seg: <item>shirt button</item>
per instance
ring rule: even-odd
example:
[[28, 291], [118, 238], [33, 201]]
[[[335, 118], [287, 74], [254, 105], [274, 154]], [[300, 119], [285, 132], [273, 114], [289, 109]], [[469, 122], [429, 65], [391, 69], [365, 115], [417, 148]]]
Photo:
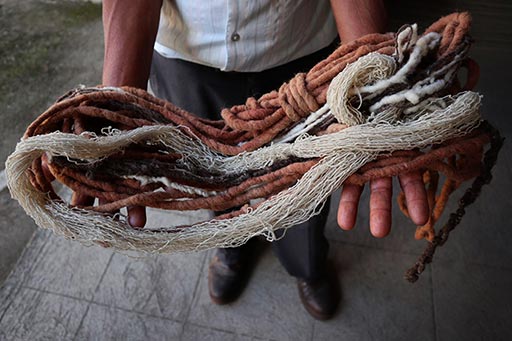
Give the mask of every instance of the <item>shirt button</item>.
[[235, 42], [240, 40], [240, 35], [237, 33], [233, 33], [231, 36], [231, 40]]

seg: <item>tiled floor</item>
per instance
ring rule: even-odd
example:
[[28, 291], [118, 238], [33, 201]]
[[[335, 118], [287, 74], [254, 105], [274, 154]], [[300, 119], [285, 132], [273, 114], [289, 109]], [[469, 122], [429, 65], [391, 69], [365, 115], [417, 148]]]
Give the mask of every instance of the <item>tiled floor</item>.
[[[412, 238], [412, 226], [397, 226], [393, 234], [400, 237], [375, 243], [347, 243], [331, 239], [331, 257], [339, 276], [343, 298], [341, 308], [333, 320], [326, 322], [315, 321], [305, 312], [299, 300], [294, 280], [285, 272], [269, 248], [264, 252], [244, 293], [238, 301], [228, 306], [218, 306], [211, 303], [207, 291], [207, 265], [212, 251], [134, 258], [97, 247], [86, 247], [38, 229], [15, 269], [0, 291], [0, 339], [13, 340], [53, 339], [188, 340], [264, 339], [269, 340], [384, 340], [407, 339], [421, 340], [488, 339], [506, 339], [512, 337], [508, 319], [512, 314], [512, 268], [482, 263], [459, 257], [456, 253], [450, 256], [440, 254], [416, 284], [407, 283], [402, 277], [404, 270], [414, 262], [423, 245], [418, 241], [414, 254], [410, 250], [400, 251], [399, 243], [407, 237]], [[187, 221], [188, 217], [182, 214], [165, 216], [161, 213], [153, 213], [153, 221]], [[368, 232], [361, 226], [349, 233], [340, 231], [330, 224], [329, 234], [353, 234], [356, 241]], [[465, 241], [456, 233], [445, 247], [446, 252], [456, 248]], [[482, 244], [483, 250], [494, 246]]]

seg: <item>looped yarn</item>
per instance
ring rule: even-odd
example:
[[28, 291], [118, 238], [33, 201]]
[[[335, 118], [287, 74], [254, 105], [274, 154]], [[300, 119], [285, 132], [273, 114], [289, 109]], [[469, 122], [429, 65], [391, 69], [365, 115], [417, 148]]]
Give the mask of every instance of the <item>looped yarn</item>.
[[338, 121], [340, 123], [350, 126], [356, 125], [364, 123], [365, 118], [359, 109], [353, 106], [349, 99], [355, 94], [359, 95], [359, 105], [361, 105], [362, 99], [358, 91], [361, 86], [373, 83], [378, 80], [385, 79], [394, 73], [396, 68], [396, 64], [394, 58], [378, 53], [370, 53], [350, 64], [338, 75], [332, 80], [327, 93], [327, 101], [332, 113]]
[[296, 122], [302, 119], [302, 118], [319, 109], [320, 106], [315, 97], [308, 91], [306, 81], [306, 73], [299, 73], [288, 82], [290, 83], [284, 83], [280, 88], [278, 93], [279, 103], [288, 117], [293, 121]]

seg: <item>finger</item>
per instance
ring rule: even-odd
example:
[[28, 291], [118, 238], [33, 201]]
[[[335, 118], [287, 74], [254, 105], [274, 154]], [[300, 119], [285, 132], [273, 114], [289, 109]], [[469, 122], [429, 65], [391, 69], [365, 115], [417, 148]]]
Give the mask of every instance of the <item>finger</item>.
[[94, 203], [95, 198], [87, 195], [82, 194], [75, 192], [73, 192], [71, 200], [71, 205], [76, 206], [92, 206]]
[[421, 173], [419, 171], [405, 174], [399, 176], [400, 184], [405, 194], [408, 212], [411, 219], [416, 225], [423, 225], [427, 223], [429, 216], [429, 207], [427, 195]]
[[391, 223], [391, 209], [392, 187], [392, 178], [381, 178], [370, 181], [370, 230], [373, 236], [380, 238], [384, 237], [389, 234]]
[[135, 228], [143, 228], [146, 223], [146, 214], [145, 207], [141, 206], [129, 206], [128, 208], [127, 206], [128, 216], [128, 221], [131, 226]]
[[350, 184], [345, 184], [341, 193], [337, 215], [337, 220], [338, 224], [342, 229], [347, 230], [351, 230], [355, 225], [360, 197], [363, 189], [363, 186], [354, 185]]

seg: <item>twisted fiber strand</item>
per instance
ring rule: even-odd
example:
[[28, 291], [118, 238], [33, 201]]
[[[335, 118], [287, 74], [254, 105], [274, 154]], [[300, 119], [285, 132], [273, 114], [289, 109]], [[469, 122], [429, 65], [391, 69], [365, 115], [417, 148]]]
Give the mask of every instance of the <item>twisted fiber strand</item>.
[[480, 173], [473, 181], [470, 187], [464, 193], [458, 202], [458, 206], [456, 210], [450, 214], [449, 219], [445, 225], [437, 232], [433, 240], [429, 242], [425, 250], [414, 265], [405, 274], [405, 279], [412, 283], [416, 282], [421, 274], [425, 269], [427, 264], [431, 263], [436, 250], [446, 242], [450, 234], [461, 221], [466, 211], [467, 206], [471, 205], [479, 195], [484, 185], [489, 184], [492, 179], [492, 170], [497, 160], [499, 152], [502, 146], [504, 141], [499, 132], [487, 122], [483, 122], [482, 127], [488, 133], [491, 138], [491, 146], [485, 153], [484, 159], [481, 165], [481, 169]]
[[[442, 173], [449, 178], [458, 182], [462, 182], [474, 177], [474, 168], [465, 168], [469, 165], [457, 165], [442, 161], [456, 155], [460, 157], [465, 156], [480, 160], [482, 155], [482, 147], [489, 143], [490, 136], [483, 131], [479, 131], [477, 136], [461, 138], [445, 146], [430, 150], [426, 153], [419, 151], [411, 151], [407, 154], [403, 153], [397, 153], [397, 156], [389, 156], [377, 161], [369, 163], [361, 168], [361, 169], [346, 180], [350, 183], [357, 185], [362, 185], [374, 179], [396, 176], [400, 174], [421, 170], [429, 169]], [[480, 164], [479, 160], [476, 164]]]
[[[193, 198], [189, 200], [184, 200], [168, 202], [168, 199], [175, 198], [176, 192], [154, 192], [152, 187], [140, 188], [149, 192], [139, 196], [140, 191], [120, 186], [119, 191], [117, 186], [107, 181], [98, 181], [87, 178], [84, 174], [65, 167], [56, 167], [54, 163], [50, 164], [50, 169], [55, 178], [75, 191], [92, 196], [104, 199], [113, 202], [88, 208], [101, 212], [108, 212], [132, 205], [141, 205], [158, 208], [180, 210], [194, 210], [204, 208], [208, 208], [216, 210], [223, 210], [246, 203], [250, 200], [265, 197], [279, 192], [282, 188], [280, 178], [286, 179], [288, 185], [292, 184], [297, 180], [318, 161], [313, 160], [299, 163], [293, 163], [276, 171], [250, 178], [237, 185], [230, 187], [221, 193], [205, 198]], [[192, 195], [182, 192], [180, 198], [184, 199]], [[271, 184], [276, 184], [280, 189], [273, 189]], [[154, 184], [160, 188], [162, 185]]]
[[[67, 175], [73, 176], [75, 173], [85, 177], [84, 182], [89, 180], [112, 181], [117, 179], [121, 183], [126, 182], [128, 187], [133, 179], [146, 183], [155, 178], [160, 178], [165, 184], [169, 178], [179, 185], [192, 186], [211, 191], [222, 190], [238, 184], [250, 178], [277, 171], [282, 171], [283, 167], [294, 163], [298, 165], [301, 160], [292, 157], [276, 161], [267, 167], [242, 171], [235, 170], [228, 174], [210, 170], [188, 164], [184, 165], [181, 161], [172, 159], [163, 161], [156, 159], [136, 159], [131, 157], [125, 160], [116, 158], [112, 160], [108, 158], [92, 164], [76, 164], [61, 157], [52, 158], [51, 166], [55, 169], [52, 173], [59, 173], [61, 169], [65, 169]], [[301, 169], [308, 169], [307, 163], [302, 163]]]

